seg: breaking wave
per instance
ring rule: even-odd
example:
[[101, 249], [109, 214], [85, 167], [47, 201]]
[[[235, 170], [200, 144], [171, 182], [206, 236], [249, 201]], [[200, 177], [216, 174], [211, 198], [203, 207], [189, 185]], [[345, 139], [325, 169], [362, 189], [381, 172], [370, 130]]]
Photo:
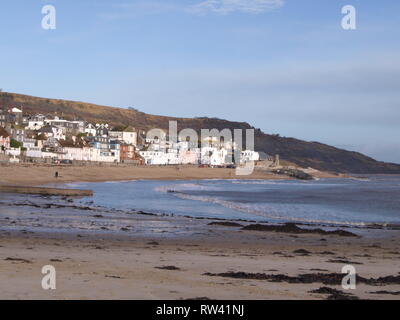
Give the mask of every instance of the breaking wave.
[[154, 191], [166, 193], [167, 192], [174, 192], [191, 191], [195, 191], [202, 190], [200, 191], [214, 190], [218, 189], [218, 188], [211, 186], [207, 186], [197, 183], [180, 183], [182, 184], [167, 185], [159, 186], [154, 188]]
[[273, 181], [261, 180], [231, 180], [231, 183], [234, 184], [246, 184], [263, 185], [275, 185], [282, 184], [282, 182]]
[[342, 225], [354, 226], [363, 227], [367, 225], [365, 222], [335, 221], [336, 220], [309, 219], [296, 217], [284, 216], [277, 214], [268, 213], [263, 210], [258, 209], [254, 206], [220, 199], [217, 198], [200, 196], [186, 194], [175, 190], [172, 194], [177, 197], [182, 199], [199, 201], [211, 203], [220, 205], [224, 207], [246, 213], [252, 214], [270, 219], [284, 221], [289, 222], [306, 223], [319, 224]]
[[[296, 186], [306, 186], [315, 187], [316, 185], [310, 181], [301, 181], [295, 180], [297, 181], [287, 180], [278, 181], [266, 180], [230, 180], [232, 184], [245, 185], [275, 185]], [[332, 186], [339, 186], [344, 184], [342, 183], [335, 183], [323, 181], [325, 182], [317, 185], [321, 187]], [[320, 179], [316, 179], [312, 181], [318, 181], [322, 179]]]

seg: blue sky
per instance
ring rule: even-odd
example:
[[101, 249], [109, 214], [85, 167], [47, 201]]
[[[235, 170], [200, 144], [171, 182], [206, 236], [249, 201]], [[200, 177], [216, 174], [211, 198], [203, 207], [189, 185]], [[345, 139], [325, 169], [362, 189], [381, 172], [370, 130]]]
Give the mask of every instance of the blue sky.
[[[248, 122], [266, 132], [326, 143], [347, 149], [365, 153], [377, 159], [400, 163], [400, 19], [400, 1], [390, 0], [112, 0], [1, 0], [0, 13], [0, 88], [7, 91], [46, 97], [70, 99], [122, 107], [132, 106], [148, 113], [186, 117], [207, 116]], [[357, 30], [346, 31], [341, 28], [341, 8], [349, 3], [357, 9]], [[57, 30], [41, 29], [42, 7], [48, 4], [54, 5], [57, 11]]]

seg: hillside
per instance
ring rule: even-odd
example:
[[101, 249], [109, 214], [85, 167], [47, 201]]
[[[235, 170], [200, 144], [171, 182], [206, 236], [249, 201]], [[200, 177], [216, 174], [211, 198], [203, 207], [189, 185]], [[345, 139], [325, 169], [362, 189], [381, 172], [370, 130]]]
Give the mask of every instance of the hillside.
[[[167, 129], [169, 120], [178, 120], [178, 129], [191, 128], [195, 130], [215, 128], [221, 130], [225, 128], [232, 129], [246, 129], [253, 128], [246, 122], [233, 122], [225, 120], [212, 118], [179, 118], [151, 115], [135, 110], [103, 106], [87, 103], [62, 100], [41, 98], [11, 93], [0, 92], [0, 108], [18, 107], [22, 106], [25, 113], [30, 114], [41, 113], [61, 116], [67, 119], [83, 119], [93, 123], [108, 123], [115, 126], [119, 125], [132, 126], [140, 130], [147, 130], [153, 128]], [[296, 139], [267, 134], [256, 128], [255, 149], [271, 155], [280, 154], [281, 158], [305, 167], [311, 167], [322, 170], [352, 173], [400, 173], [400, 165], [380, 162], [357, 152], [351, 152], [316, 142], [308, 142]]]

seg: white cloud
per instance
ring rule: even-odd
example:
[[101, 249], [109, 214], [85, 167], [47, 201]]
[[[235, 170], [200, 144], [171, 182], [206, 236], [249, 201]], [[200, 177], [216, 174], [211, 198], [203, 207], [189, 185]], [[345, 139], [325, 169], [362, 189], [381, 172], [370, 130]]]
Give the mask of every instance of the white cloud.
[[283, 7], [285, 0], [202, 0], [193, 1], [195, 4], [190, 5], [181, 3], [184, 1], [160, 0], [124, 0], [121, 2], [115, 2], [110, 5], [108, 2], [101, 5], [106, 7], [108, 12], [101, 12], [99, 16], [104, 19], [111, 20], [132, 18], [142, 14], [154, 15], [173, 12], [200, 15], [204, 15], [208, 13], [212, 13], [220, 15], [226, 15], [231, 13], [238, 12], [253, 14], [259, 14]]
[[276, 9], [282, 7], [284, 4], [284, 0], [206, 0], [193, 6], [192, 5], [189, 9], [190, 12], [197, 14], [205, 14], [209, 12], [224, 15], [229, 14], [235, 12], [241, 12], [254, 14], [258, 14]]

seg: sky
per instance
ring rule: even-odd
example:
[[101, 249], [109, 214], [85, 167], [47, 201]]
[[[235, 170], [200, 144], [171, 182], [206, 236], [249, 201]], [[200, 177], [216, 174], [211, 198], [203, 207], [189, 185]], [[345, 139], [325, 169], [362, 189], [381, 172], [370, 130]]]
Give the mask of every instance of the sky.
[[[267, 133], [325, 143], [349, 150], [362, 152], [378, 160], [400, 163], [400, 1], [394, 0], [84, 0], [2, 0], [0, 6], [0, 87], [5, 91], [44, 97], [75, 100], [120, 107], [133, 107], [147, 113], [183, 117], [207, 116], [247, 122]], [[42, 7], [51, 4], [56, 8], [56, 30], [42, 29]], [[342, 8], [351, 4], [356, 10], [356, 30], [342, 29]]]

